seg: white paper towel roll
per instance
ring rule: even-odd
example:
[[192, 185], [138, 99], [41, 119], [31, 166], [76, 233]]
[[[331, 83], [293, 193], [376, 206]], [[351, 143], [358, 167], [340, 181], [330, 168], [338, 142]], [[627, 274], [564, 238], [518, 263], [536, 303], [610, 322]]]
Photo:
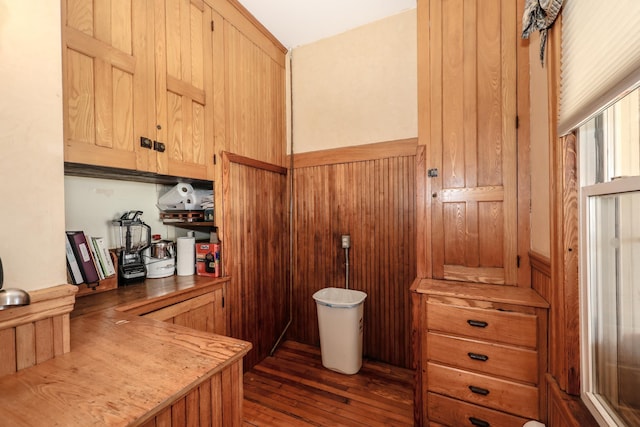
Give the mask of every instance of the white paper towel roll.
[[195, 237], [177, 237], [177, 276], [184, 276], [193, 275], [195, 272]]
[[173, 187], [159, 198], [157, 206], [162, 210], [173, 209], [194, 209], [196, 205], [194, 190], [191, 184], [185, 183], [179, 183]]

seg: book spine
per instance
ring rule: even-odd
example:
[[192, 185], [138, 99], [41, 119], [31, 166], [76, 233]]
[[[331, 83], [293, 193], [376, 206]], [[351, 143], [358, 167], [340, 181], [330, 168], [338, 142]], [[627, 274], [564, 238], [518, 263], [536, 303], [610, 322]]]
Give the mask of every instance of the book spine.
[[67, 231], [67, 235], [73, 251], [80, 268], [83, 278], [86, 283], [94, 283], [100, 280], [91, 256], [91, 251], [87, 243], [86, 237], [82, 231]]
[[67, 264], [73, 284], [78, 285], [84, 282], [78, 263], [72, 249], [69, 239], [65, 239], [65, 246], [66, 252]]
[[98, 255], [96, 243], [94, 237], [89, 237], [88, 240], [89, 246], [91, 250], [92, 259], [100, 280], [102, 280], [106, 277], [105, 275], [104, 268], [100, 259]]
[[116, 274], [115, 267], [112, 260], [109, 252], [105, 245], [103, 238], [96, 238], [97, 250], [98, 254], [100, 258], [103, 263], [103, 266], [105, 270], [105, 276], [109, 277]]

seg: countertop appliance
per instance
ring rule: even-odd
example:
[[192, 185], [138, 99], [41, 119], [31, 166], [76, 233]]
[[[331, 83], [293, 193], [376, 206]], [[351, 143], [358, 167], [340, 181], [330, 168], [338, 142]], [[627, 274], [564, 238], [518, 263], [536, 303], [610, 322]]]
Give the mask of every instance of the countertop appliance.
[[145, 252], [145, 263], [147, 271], [146, 278], [152, 279], [155, 278], [162, 278], [170, 276], [175, 273], [176, 264], [175, 263], [176, 257], [175, 242], [168, 240], [158, 240], [152, 242], [149, 248]]
[[122, 283], [132, 282], [145, 279], [147, 273], [145, 263], [143, 257], [143, 251], [149, 247], [151, 243], [151, 228], [141, 220], [142, 211], [128, 211], [121, 216], [120, 219], [112, 221], [112, 224], [117, 227], [116, 234], [119, 239], [119, 278]]

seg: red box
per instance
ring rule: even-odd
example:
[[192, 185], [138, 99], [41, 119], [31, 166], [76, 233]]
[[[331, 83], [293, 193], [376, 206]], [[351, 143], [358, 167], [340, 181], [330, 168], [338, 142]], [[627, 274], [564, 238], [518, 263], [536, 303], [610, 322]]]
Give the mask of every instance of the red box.
[[196, 274], [198, 275], [214, 277], [221, 277], [220, 248], [220, 243], [196, 243], [195, 247], [196, 263]]

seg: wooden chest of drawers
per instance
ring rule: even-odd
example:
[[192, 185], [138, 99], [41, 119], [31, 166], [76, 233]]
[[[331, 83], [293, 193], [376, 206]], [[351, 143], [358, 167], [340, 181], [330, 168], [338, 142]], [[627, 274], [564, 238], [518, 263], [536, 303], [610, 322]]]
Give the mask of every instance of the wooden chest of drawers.
[[491, 285], [429, 280], [424, 279], [414, 284], [414, 311], [415, 355], [417, 363], [416, 410], [417, 425], [500, 427], [522, 426], [526, 421], [534, 419], [545, 421], [546, 394], [540, 385], [546, 369], [546, 348], [547, 304], [540, 296], [530, 289]]

